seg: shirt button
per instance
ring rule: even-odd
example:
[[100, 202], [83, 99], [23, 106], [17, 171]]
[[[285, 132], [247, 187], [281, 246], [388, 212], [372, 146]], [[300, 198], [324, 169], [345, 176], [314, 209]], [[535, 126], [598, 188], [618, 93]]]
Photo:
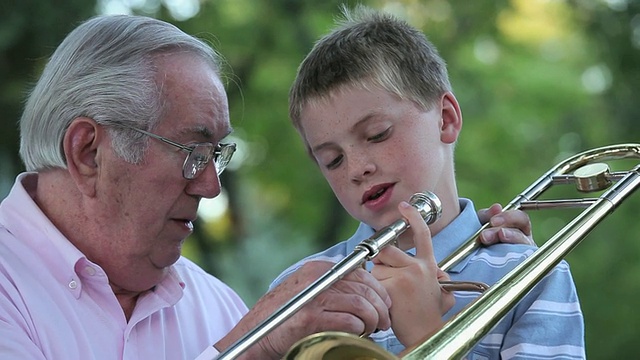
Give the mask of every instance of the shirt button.
[[96, 274], [96, 270], [92, 267], [91, 266], [87, 266], [85, 269], [85, 273], [90, 276], [92, 276]]
[[75, 280], [71, 280], [68, 285], [70, 289], [76, 289], [77, 287], [77, 282]]

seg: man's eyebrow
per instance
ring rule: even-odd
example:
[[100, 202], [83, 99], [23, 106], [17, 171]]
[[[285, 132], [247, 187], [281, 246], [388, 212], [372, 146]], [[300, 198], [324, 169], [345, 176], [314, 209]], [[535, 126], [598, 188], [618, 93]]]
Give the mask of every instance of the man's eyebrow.
[[[211, 140], [217, 137], [215, 133], [209, 128], [205, 126], [196, 126], [188, 128], [181, 130], [181, 135], [190, 135], [194, 134], [199, 135], [204, 139]], [[225, 133], [218, 138], [222, 139], [226, 137], [232, 133], [233, 129], [229, 126]]]
[[214, 137], [214, 135], [212, 131], [208, 128], [203, 126], [198, 126], [191, 129], [193, 133], [199, 134], [200, 135], [208, 139], [210, 139]]

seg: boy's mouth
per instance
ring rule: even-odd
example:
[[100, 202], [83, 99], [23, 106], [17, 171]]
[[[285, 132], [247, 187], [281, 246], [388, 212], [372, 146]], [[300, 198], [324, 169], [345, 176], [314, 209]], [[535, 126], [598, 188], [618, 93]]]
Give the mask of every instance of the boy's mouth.
[[370, 196], [369, 196], [368, 200], [374, 200], [380, 197], [386, 190], [387, 189], [382, 188], [375, 193]]
[[373, 201], [379, 198], [386, 193], [386, 191], [392, 186], [389, 184], [381, 184], [383, 185], [378, 185], [373, 187], [365, 192], [362, 197], [362, 204], [366, 203], [370, 201]]

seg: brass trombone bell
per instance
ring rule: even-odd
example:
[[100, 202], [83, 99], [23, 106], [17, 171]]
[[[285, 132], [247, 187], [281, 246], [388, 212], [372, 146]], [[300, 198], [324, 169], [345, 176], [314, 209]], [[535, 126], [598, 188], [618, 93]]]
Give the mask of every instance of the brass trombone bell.
[[349, 333], [333, 331], [328, 331], [310, 335], [300, 340], [293, 345], [282, 360], [307, 360], [311, 359], [324, 360], [399, 360], [400, 358], [388, 352], [374, 342], [368, 339], [359, 337]]

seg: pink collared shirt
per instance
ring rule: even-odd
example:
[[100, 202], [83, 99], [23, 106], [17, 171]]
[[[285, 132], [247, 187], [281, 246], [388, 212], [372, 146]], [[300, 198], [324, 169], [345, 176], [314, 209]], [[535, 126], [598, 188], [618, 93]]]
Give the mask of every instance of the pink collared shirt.
[[40, 210], [29, 194], [34, 192], [37, 176], [34, 172], [19, 174], [9, 195], [0, 203], [0, 359], [80, 359], [84, 360], [143, 359], [194, 360], [201, 352], [206, 359], [217, 354], [212, 346], [230, 330], [249, 309], [234, 291], [187, 259], [182, 257], [171, 268], [164, 280], [152, 290], [140, 296], [130, 320], [126, 321], [123, 311], [109, 285], [106, 274], [99, 266], [91, 262], [61, 234]]

